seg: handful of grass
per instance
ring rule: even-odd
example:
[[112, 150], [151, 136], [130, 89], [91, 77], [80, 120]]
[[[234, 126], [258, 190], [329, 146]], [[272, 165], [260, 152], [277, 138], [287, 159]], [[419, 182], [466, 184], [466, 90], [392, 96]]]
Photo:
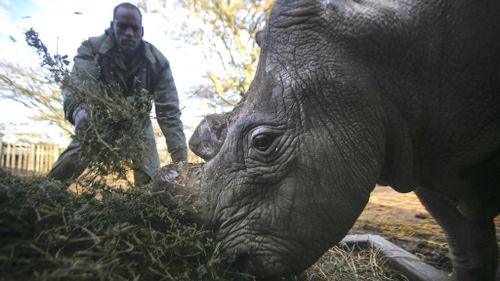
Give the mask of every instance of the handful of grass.
[[150, 103], [147, 93], [130, 97], [123, 97], [117, 85], [99, 83], [99, 90], [93, 91], [81, 86], [74, 86], [73, 88], [77, 96], [77, 101], [86, 105], [89, 115], [85, 121], [75, 128], [75, 136], [81, 146], [81, 158], [83, 162], [88, 163], [88, 174], [106, 175], [114, 174], [123, 179], [126, 178], [126, 171], [140, 165], [144, 160], [145, 140], [147, 125], [150, 115]]
[[228, 262], [217, 257], [216, 245], [210, 232], [188, 221], [182, 210], [166, 206], [146, 187], [126, 190], [101, 190], [102, 199], [97, 200], [92, 193], [75, 194], [68, 191], [59, 183], [42, 178], [20, 178], [3, 174], [0, 178], [0, 280], [174, 280], [178, 281], [207, 280], [254, 280], [250, 276], [228, 270]]

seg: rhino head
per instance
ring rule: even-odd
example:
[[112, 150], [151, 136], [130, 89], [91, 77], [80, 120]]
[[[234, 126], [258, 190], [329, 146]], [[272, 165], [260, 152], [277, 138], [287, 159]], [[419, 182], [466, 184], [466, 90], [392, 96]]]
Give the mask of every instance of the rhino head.
[[278, 1], [275, 5], [262, 38], [260, 59], [254, 80], [245, 99], [232, 113], [208, 116], [199, 126], [190, 141], [191, 150], [209, 161], [203, 167], [201, 186], [204, 201], [209, 203], [210, 223], [217, 231], [222, 251], [238, 257], [238, 262], [251, 272], [260, 276], [273, 276], [302, 270], [311, 264], [327, 249], [343, 238], [363, 209], [382, 169], [385, 151], [384, 134], [384, 116], [377, 96], [372, 92], [373, 82], [368, 79], [362, 65], [353, 60], [345, 67], [347, 51], [332, 46], [330, 41], [332, 21], [328, 17], [325, 5], [318, 1]]

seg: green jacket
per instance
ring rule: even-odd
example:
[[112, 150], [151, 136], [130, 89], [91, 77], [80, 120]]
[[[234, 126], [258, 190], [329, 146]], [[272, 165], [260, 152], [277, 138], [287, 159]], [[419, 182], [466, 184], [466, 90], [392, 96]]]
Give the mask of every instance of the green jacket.
[[[168, 149], [174, 161], [174, 155], [185, 154], [186, 148], [186, 142], [180, 115], [178, 95], [168, 61], [162, 53], [151, 44], [145, 41], [141, 43], [139, 57], [133, 61], [130, 67], [125, 67], [119, 58], [119, 53], [116, 47], [113, 33], [109, 28], [103, 35], [89, 38], [81, 44], [74, 59], [74, 64], [71, 74], [71, 82], [77, 84], [95, 81], [107, 82], [111, 80], [119, 83], [124, 91], [124, 96], [146, 89], [152, 96], [155, 104], [156, 114], [158, 123], [165, 137]], [[68, 121], [73, 123], [72, 116], [74, 111], [79, 104], [73, 100], [74, 96], [69, 89], [63, 89], [63, 95], [65, 116]]]

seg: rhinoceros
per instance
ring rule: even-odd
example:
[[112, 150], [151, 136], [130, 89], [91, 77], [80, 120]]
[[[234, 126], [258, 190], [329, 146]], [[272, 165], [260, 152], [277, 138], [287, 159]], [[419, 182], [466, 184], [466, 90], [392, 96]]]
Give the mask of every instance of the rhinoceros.
[[344, 237], [364, 208], [376, 184], [387, 185], [400, 192], [415, 192], [446, 233], [453, 262], [453, 275], [456, 280], [494, 281], [498, 256], [494, 220], [500, 209], [500, 0], [276, 0], [260, 37], [261, 53], [255, 76], [246, 96], [234, 110], [226, 114], [209, 116], [200, 124], [190, 141], [191, 149], [207, 160], [199, 174], [198, 186], [185, 189], [199, 213], [199, 219], [216, 230], [221, 252], [237, 256], [237, 262], [259, 277], [279, 276], [291, 272], [299, 272], [314, 263], [325, 251]]

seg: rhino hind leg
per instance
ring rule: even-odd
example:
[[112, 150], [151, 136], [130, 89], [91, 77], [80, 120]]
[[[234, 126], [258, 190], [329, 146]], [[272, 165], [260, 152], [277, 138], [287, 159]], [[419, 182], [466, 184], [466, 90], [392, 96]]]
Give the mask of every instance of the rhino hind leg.
[[492, 216], [486, 216], [482, 218], [467, 219], [451, 202], [438, 193], [430, 189], [424, 188], [418, 188], [415, 192], [423, 204], [444, 230], [447, 237], [449, 249], [452, 256], [453, 268], [453, 276], [455, 280], [462, 281], [492, 281], [496, 280], [496, 274], [498, 259], [498, 253], [494, 222]]

